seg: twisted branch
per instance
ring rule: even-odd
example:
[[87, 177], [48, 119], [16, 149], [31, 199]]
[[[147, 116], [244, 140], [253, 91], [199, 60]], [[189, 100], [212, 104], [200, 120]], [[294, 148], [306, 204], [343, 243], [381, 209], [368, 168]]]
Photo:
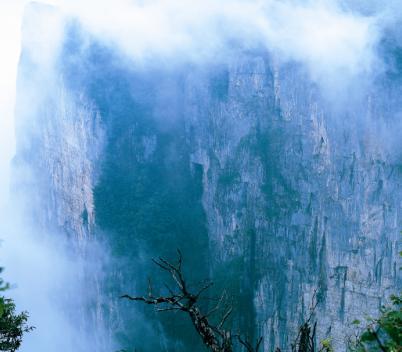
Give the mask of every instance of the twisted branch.
[[[182, 271], [183, 258], [182, 253], [178, 250], [178, 258], [176, 263], [174, 264], [161, 257], [153, 260], [154, 264], [164, 271], [169, 273], [172, 280], [176, 286], [176, 290], [172, 289], [166, 284], [164, 285], [167, 290], [169, 295], [165, 296], [154, 296], [152, 288], [151, 280], [148, 280], [148, 292], [147, 296], [133, 296], [126, 294], [120, 297], [132, 301], [142, 302], [148, 305], [152, 305], [157, 306], [156, 310], [159, 312], [174, 311], [182, 311], [188, 314], [194, 327], [201, 338], [205, 346], [212, 352], [233, 352], [233, 337], [236, 337], [241, 344], [246, 347], [248, 352], [258, 352], [262, 342], [262, 336], [253, 347], [246, 338], [246, 340], [239, 335], [232, 335], [231, 331], [226, 329], [225, 326], [233, 311], [232, 305], [224, 304], [228, 294], [224, 291], [213, 309], [206, 313], [203, 312], [199, 304], [202, 295], [212, 287], [213, 283], [209, 281], [194, 293], [190, 292]], [[213, 324], [208, 317], [220, 311], [222, 312], [222, 317], [218, 324]], [[223, 311], [220, 305], [224, 305]]]

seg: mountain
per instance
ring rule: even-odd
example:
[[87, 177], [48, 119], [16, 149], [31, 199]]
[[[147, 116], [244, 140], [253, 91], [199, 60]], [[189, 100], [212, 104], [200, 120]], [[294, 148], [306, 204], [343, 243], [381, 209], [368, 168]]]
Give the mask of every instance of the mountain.
[[[278, 64], [274, 55], [265, 49], [250, 50], [234, 45], [226, 57], [201, 63], [153, 61], [146, 66], [128, 62], [116, 50], [88, 34], [76, 20], [67, 19], [62, 34], [63, 41], [52, 63], [35, 54], [37, 48], [31, 32], [26, 33], [19, 69], [16, 118], [17, 124], [17, 152], [14, 162], [14, 187], [26, 205], [25, 214], [44, 231], [70, 239], [79, 257], [85, 258], [95, 240], [105, 248], [105, 264], [95, 272], [87, 266], [88, 293], [92, 302], [82, 312], [87, 330], [105, 323], [109, 334], [97, 336], [95, 351], [109, 350], [109, 345], [146, 351], [202, 351], [202, 345], [189, 323], [177, 315], [158, 315], [145, 308], [119, 299], [120, 294], [146, 291], [148, 273], [156, 284], [164, 280], [148, 259], [158, 256], [174, 257], [176, 248], [182, 250], [188, 277], [194, 282], [210, 277], [216, 284], [216, 294], [225, 287], [232, 296], [236, 311], [232, 325], [252, 336], [264, 335], [264, 352], [289, 345], [315, 297], [319, 339], [332, 336], [336, 350], [343, 350], [351, 322], [367, 314], [375, 316], [390, 294], [401, 286], [397, 260], [399, 232], [402, 228], [402, 161], [397, 136], [391, 131], [399, 128], [401, 65], [391, 72], [381, 72], [366, 91], [338, 99], [330, 95], [297, 63]], [[34, 25], [61, 16], [56, 9], [33, 5], [26, 17], [37, 38], [43, 38], [60, 30]], [[401, 49], [394, 48], [392, 41], [383, 43], [383, 54], [399, 63]]]

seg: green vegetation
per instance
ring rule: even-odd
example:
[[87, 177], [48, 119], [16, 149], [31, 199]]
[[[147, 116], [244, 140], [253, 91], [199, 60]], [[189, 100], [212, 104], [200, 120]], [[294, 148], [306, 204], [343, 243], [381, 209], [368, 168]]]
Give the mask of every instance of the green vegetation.
[[[207, 277], [209, 272], [208, 258], [209, 252], [205, 216], [202, 204], [202, 166], [190, 161], [189, 142], [182, 124], [176, 124], [174, 120], [161, 122], [162, 117], [155, 116], [156, 97], [162, 77], [156, 73], [154, 77], [149, 73], [145, 78], [139, 73], [129, 74], [109, 65], [106, 71], [104, 61], [114, 61], [98, 48], [95, 52], [99, 66], [92, 66], [94, 81], [90, 80], [86, 83], [91, 98], [101, 110], [102, 121], [107, 127], [108, 133], [98, 183], [94, 192], [99, 237], [110, 248], [113, 262], [106, 272], [102, 290], [109, 297], [117, 297], [124, 292], [131, 292], [144, 288], [140, 282], [146, 282], [145, 271], [149, 264], [142, 259], [143, 252], [151, 256], [163, 255], [168, 258], [172, 249], [180, 247], [188, 260], [188, 270], [193, 281]], [[167, 315], [158, 319], [151, 317], [145, 320], [140, 318], [143, 309], [125, 304], [119, 305], [118, 311], [111, 311], [109, 305], [104, 304], [105, 319], [114, 324], [118, 321], [115, 336], [120, 346], [136, 346], [145, 351], [169, 350], [186, 351], [191, 347], [195, 351], [201, 350], [194, 341], [194, 334], [189, 327], [191, 322], [170, 319]], [[178, 331], [187, 331], [179, 339]], [[151, 324], [157, 326], [155, 330], [149, 328]], [[163, 338], [158, 338], [157, 334], [164, 334]], [[158, 278], [158, 273], [154, 271], [153, 276]], [[144, 339], [150, 342], [145, 347]]]
[[[368, 325], [363, 329], [361, 333], [349, 341], [349, 350], [352, 352], [373, 352], [377, 351], [390, 352], [398, 352], [402, 351], [402, 296], [393, 295], [391, 298], [391, 305], [382, 307], [380, 317], [375, 319], [371, 318], [368, 319]], [[352, 324], [359, 326], [362, 324], [359, 320], [355, 320]]]
[[[16, 313], [16, 307], [14, 301], [11, 299], [0, 296], [0, 351], [13, 352], [19, 349], [22, 342], [22, 339], [25, 333], [34, 329], [27, 324], [28, 316], [28, 312], [23, 312], [19, 314]], [[0, 291], [3, 292], [9, 288], [9, 285], [0, 278]], [[0, 273], [2, 270], [0, 267]]]
[[[384, 306], [382, 306], [380, 311], [381, 315], [377, 318], [368, 318], [368, 324], [362, 329], [361, 333], [350, 339], [349, 344], [349, 348], [350, 352], [374, 352], [378, 351], [387, 352], [402, 352], [402, 295], [400, 294], [390, 296], [391, 304]], [[356, 326], [361, 326], [362, 324], [360, 320], [355, 320], [351, 323]], [[402, 251], [398, 254], [402, 257]]]

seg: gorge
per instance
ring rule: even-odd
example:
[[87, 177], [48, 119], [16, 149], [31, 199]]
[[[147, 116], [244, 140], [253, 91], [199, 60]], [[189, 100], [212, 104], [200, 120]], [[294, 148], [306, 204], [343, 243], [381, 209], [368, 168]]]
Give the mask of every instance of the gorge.
[[[209, 277], [216, 283], [216, 294], [226, 288], [236, 308], [231, 324], [253, 337], [264, 336], [263, 350], [286, 349], [308, 311], [315, 291], [317, 302], [318, 339], [331, 337], [336, 351], [345, 351], [345, 340], [353, 320], [376, 314], [392, 293], [401, 288], [398, 257], [402, 219], [402, 166], [401, 143], [402, 43], [400, 35], [391, 25], [375, 45], [377, 60], [370, 72], [350, 74], [347, 69], [312, 73], [308, 65], [267, 46], [244, 44], [243, 38], [227, 37], [218, 52], [199, 61], [188, 57], [162, 57], [157, 54], [133, 61], [107, 41], [103, 41], [76, 18], [64, 15], [58, 8], [33, 3], [25, 12], [23, 47], [19, 65], [16, 112], [17, 151], [13, 163], [13, 198], [26, 223], [40, 233], [63, 242], [74, 264], [67, 279], [78, 282], [58, 299], [67, 320], [87, 337], [92, 351], [136, 350], [141, 351], [203, 351], [203, 346], [187, 321], [173, 314], [158, 315], [151, 310], [119, 299], [122, 294], [145, 291], [148, 275], [163, 281], [149, 259], [159, 256], [174, 257], [177, 247], [182, 251], [188, 275], [194, 283]], [[38, 43], [48, 45], [54, 41], [52, 54], [38, 53]], [[75, 351], [88, 351], [88, 345], [76, 340]], [[40, 350], [55, 350], [47, 343]], [[59, 351], [71, 351], [73, 347], [59, 347]], [[75, 312], [68, 310], [71, 301]]]

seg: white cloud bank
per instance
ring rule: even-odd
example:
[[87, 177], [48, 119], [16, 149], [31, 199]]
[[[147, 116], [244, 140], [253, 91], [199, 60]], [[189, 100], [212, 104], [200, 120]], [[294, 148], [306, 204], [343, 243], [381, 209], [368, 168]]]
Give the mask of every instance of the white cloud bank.
[[367, 72], [371, 70], [376, 61], [375, 48], [379, 35], [379, 26], [386, 8], [378, 9], [373, 13], [365, 15], [344, 6], [338, 1], [248, 0], [161, 0], [151, 1], [109, 0], [87, 1], [67, 0], [56, 1], [66, 11], [80, 18], [85, 27], [103, 41], [116, 46], [129, 57], [139, 61], [155, 55], [164, 58], [185, 58], [195, 60], [213, 59], [227, 48], [228, 40], [236, 40], [248, 47], [262, 46], [275, 53], [280, 59], [297, 61], [306, 65], [313, 77], [342, 73], [348, 76]]

